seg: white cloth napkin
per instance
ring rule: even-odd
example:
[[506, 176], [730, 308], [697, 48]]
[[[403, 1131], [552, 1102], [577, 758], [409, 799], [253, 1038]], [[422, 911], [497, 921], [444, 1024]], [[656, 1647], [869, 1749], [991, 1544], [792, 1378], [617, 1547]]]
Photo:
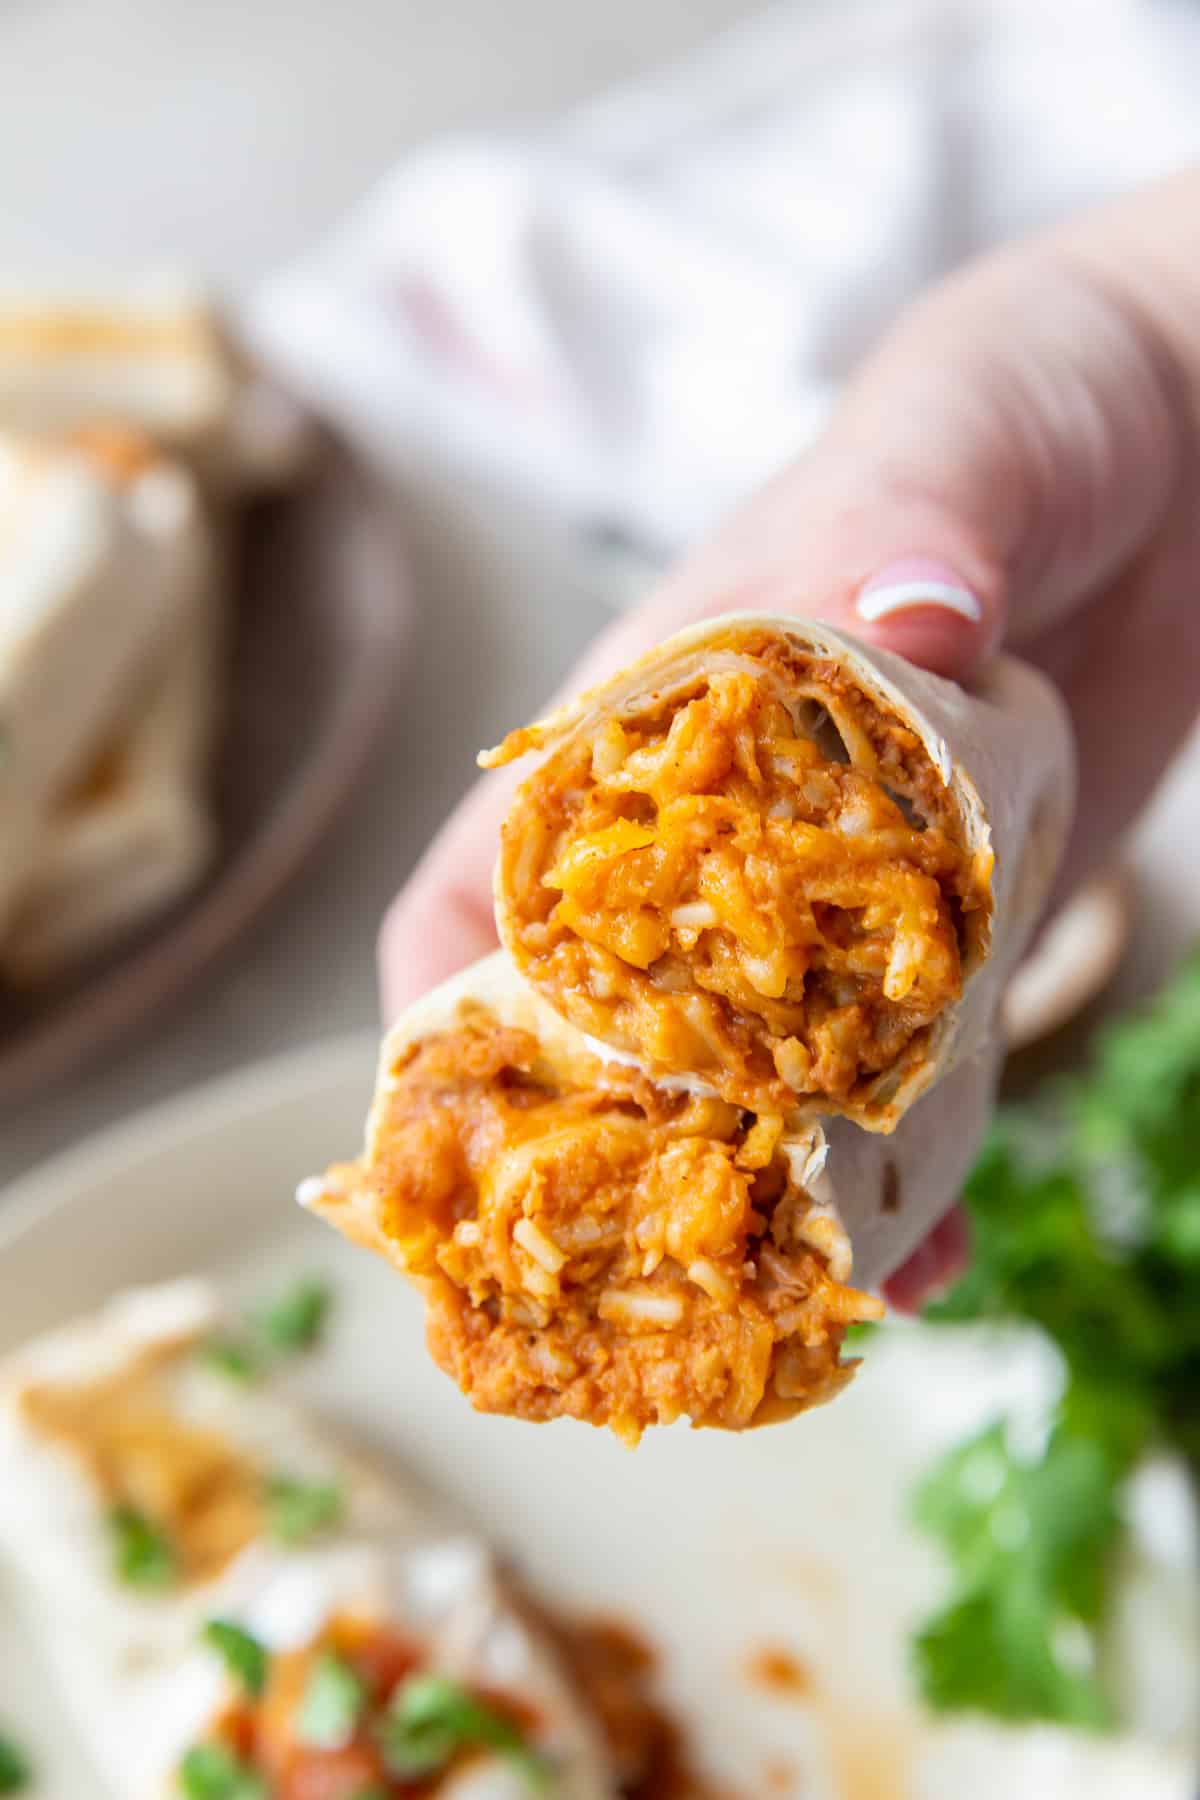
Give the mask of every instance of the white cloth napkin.
[[902, 304], [932, 278], [984, 245], [1180, 164], [1200, 152], [1200, 4], [1195, 0], [835, 0], [773, 6], [679, 65], [524, 137], [453, 138], [406, 158], [326, 244], [267, 284], [252, 306], [248, 327], [261, 352], [324, 411], [376, 453], [423, 440], [459, 463], [565, 509], [586, 539], [628, 542], [657, 558], [689, 538], [817, 432], [841, 378]]

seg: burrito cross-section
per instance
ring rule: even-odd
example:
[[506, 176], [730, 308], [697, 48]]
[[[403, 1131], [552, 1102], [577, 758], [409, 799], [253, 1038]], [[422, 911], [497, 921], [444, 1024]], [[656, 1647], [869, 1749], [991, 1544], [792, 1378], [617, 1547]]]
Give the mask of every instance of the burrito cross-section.
[[539, 754], [504, 823], [494, 892], [502, 951], [467, 970], [402, 1016], [385, 1045], [363, 1155], [304, 1187], [302, 1198], [348, 1236], [389, 1258], [424, 1294], [430, 1352], [479, 1409], [540, 1421], [565, 1416], [609, 1426], [626, 1440], [675, 1419], [735, 1430], [783, 1419], [840, 1392], [855, 1367], [842, 1356], [846, 1329], [882, 1311], [863, 1285], [882, 1282], [929, 1230], [964, 1176], [995, 1084], [998, 999], [1047, 897], [1072, 811], [1073, 760], [1062, 704], [1042, 676], [1009, 658], [993, 658], [970, 693], [818, 623], [736, 614], [682, 634], [543, 722], [514, 733], [485, 763]]
[[738, 1429], [788, 1415], [831, 1395], [850, 1375], [839, 1354], [848, 1324], [879, 1315], [878, 1302], [848, 1286], [850, 1246], [804, 1185], [807, 1168], [820, 1164], [814, 1137], [785, 1144], [780, 1117], [749, 1115], [718, 1097], [661, 1090], [634, 1069], [600, 1063], [525, 990], [502, 955], [467, 973], [474, 999], [455, 981], [425, 1002], [419, 1024], [404, 1023], [386, 1046], [366, 1151], [359, 1163], [336, 1169], [306, 1197], [313, 1208], [402, 1267], [425, 1293], [430, 1352], [480, 1409], [539, 1421], [566, 1416], [609, 1427], [631, 1442], [648, 1426], [686, 1416], [696, 1424]]
[[993, 907], [991, 842], [976, 796], [963, 776], [948, 779], [943, 747], [922, 737], [902, 708], [832, 634], [733, 621], [692, 648], [682, 641], [599, 690], [568, 715], [514, 734], [485, 760], [499, 763], [544, 743], [550, 751], [519, 792], [504, 827], [497, 876], [498, 915], [505, 942], [522, 972], [579, 1028], [636, 1058], [650, 1073], [695, 1075], [740, 1107], [843, 1113], [886, 1130], [898, 1114], [896, 1101], [927, 1063], [936, 1026], [962, 999], [964, 983], [988, 952]]

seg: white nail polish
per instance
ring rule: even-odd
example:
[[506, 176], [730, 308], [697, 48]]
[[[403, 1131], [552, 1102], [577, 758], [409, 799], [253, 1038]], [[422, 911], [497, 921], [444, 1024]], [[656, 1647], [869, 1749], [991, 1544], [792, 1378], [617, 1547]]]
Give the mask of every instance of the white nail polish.
[[966, 587], [936, 580], [909, 579], [877, 586], [870, 586], [860, 594], [856, 602], [856, 611], [864, 621], [874, 622], [894, 613], [922, 606], [936, 606], [955, 613], [973, 623], [980, 623], [983, 615], [979, 598]]

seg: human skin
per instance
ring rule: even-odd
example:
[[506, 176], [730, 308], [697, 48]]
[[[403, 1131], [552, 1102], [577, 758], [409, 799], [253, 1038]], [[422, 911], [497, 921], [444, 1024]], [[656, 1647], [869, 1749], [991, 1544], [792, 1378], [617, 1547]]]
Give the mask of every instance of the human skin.
[[[691, 621], [750, 606], [827, 620], [940, 673], [962, 679], [996, 645], [1009, 644], [1056, 679], [1072, 712], [1082, 768], [1078, 812], [1059, 884], [1063, 893], [1107, 858], [1181, 743], [1200, 705], [1200, 170], [1191, 170], [982, 259], [936, 287], [902, 317], [852, 379], [823, 438], [685, 558], [639, 608], [601, 635], [564, 685], [568, 693], [592, 683]], [[455, 811], [388, 912], [379, 941], [383, 1005], [388, 1016], [495, 943], [490, 887], [499, 827], [518, 775], [507, 769], [483, 778]], [[909, 1310], [961, 1268], [970, 1246], [955, 1194], [945, 1194], [941, 1223], [885, 1288], [891, 1304]]]

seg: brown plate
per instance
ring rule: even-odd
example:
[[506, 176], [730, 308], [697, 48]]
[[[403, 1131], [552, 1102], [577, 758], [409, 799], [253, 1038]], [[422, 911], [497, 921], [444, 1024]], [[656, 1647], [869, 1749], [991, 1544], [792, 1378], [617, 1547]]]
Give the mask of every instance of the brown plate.
[[296, 489], [250, 507], [241, 522], [236, 550], [235, 629], [224, 732], [215, 779], [221, 852], [202, 886], [131, 940], [77, 974], [32, 994], [0, 993], [0, 1105], [25, 1097], [89, 1057], [175, 994], [236, 937], [294, 877], [335, 817], [362, 769], [385, 716], [410, 613], [407, 571], [390, 500], [381, 485], [341, 447], [329, 442]]

